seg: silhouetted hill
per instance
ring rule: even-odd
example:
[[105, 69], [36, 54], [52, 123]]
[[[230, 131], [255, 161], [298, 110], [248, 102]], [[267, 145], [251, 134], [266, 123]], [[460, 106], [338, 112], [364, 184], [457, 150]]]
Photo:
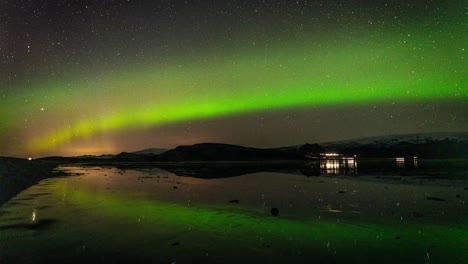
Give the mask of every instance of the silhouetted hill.
[[115, 157], [115, 155], [111, 154], [103, 154], [101, 155], [84, 155], [75, 157], [75, 158], [84, 159], [109, 159]]
[[277, 160], [301, 160], [306, 158], [298, 151], [287, 149], [266, 149], [252, 148], [235, 145], [212, 143], [203, 143], [187, 146], [180, 146], [154, 157], [154, 160], [161, 161], [254, 161]]
[[161, 154], [167, 151], [167, 149], [155, 148], [147, 148], [149, 149], [138, 150], [140, 151], [130, 152], [134, 154], [144, 155], [153, 154], [151, 155]]
[[[113, 157], [91, 156], [69, 157], [47, 157], [42, 160], [48, 160], [64, 162], [144, 162], [189, 161], [267, 161], [290, 160], [306, 160], [319, 158], [320, 153], [335, 152], [348, 156], [357, 155], [361, 158], [376, 158], [417, 156], [421, 158], [468, 158], [468, 133], [459, 133], [440, 133], [395, 135], [342, 141], [300, 145], [295, 146], [265, 149], [218, 143], [204, 143], [177, 147], [166, 151], [162, 149], [149, 149], [130, 153], [123, 152]], [[164, 151], [160, 154], [153, 154], [159, 151]]]
[[126, 152], [123, 152], [119, 154], [110, 159], [110, 160], [117, 161], [143, 161], [148, 160], [155, 155], [149, 154], [145, 155], [141, 154], [130, 153]]
[[316, 156], [325, 151], [325, 149], [318, 144], [312, 144], [306, 143], [298, 148], [298, 151], [302, 153], [307, 156], [311, 157]]

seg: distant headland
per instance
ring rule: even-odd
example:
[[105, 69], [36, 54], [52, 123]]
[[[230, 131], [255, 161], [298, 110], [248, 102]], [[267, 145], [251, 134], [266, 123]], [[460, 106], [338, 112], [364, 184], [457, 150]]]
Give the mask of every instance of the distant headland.
[[206, 162], [215, 161], [300, 161], [327, 158], [338, 156], [368, 158], [416, 157], [423, 158], [468, 158], [468, 132], [441, 132], [439, 133], [430, 133], [395, 135], [357, 139], [353, 140], [298, 145], [273, 148], [256, 148], [220, 143], [204, 143], [180, 146], [170, 150], [153, 148], [132, 152], [123, 152], [115, 155], [109, 154], [97, 156], [88, 155], [73, 157], [66, 157], [54, 156], [39, 159], [68, 162], [97, 162], [101, 161], [112, 162], [179, 162], [202, 161]]

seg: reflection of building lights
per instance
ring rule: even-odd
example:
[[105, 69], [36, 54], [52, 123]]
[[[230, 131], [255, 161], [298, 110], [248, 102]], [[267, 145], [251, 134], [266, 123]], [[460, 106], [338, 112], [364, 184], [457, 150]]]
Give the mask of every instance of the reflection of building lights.
[[400, 168], [404, 168], [405, 166], [405, 158], [403, 157], [397, 157], [396, 159], [395, 157], [397, 167]]
[[[356, 174], [357, 172], [357, 163], [355, 158], [351, 157], [345, 157], [344, 158], [342, 154], [331, 153], [327, 153], [330, 154], [335, 154], [339, 156], [336, 156], [328, 157], [320, 162], [320, 167], [323, 173], [328, 174]], [[320, 155], [325, 156], [325, 153]]]
[[326, 160], [324, 164], [322, 164], [322, 168], [324, 169], [327, 174], [338, 174], [340, 171], [342, 165], [340, 162], [340, 160], [336, 160], [330, 159], [331, 160]]
[[36, 209], [34, 209], [32, 213], [32, 217], [31, 218], [32, 222], [35, 222], [36, 220]]

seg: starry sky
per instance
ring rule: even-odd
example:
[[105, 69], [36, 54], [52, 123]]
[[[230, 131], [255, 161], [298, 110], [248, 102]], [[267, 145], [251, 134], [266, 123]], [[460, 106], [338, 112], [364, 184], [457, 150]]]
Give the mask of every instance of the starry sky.
[[468, 68], [466, 56], [468, 47], [468, 4], [465, 0], [442, 1], [350, 1], [307, 0], [289, 1], [219, 1], [209, 0], [197, 1], [157, 0], [153, 1], [115, 0], [88, 1], [84, 0], [1, 0], [0, 8], [0, 156], [37, 157], [51, 155], [71, 155], [115, 153], [152, 147], [171, 148], [178, 145], [205, 142], [220, 142], [258, 147], [272, 147], [391, 134], [448, 131], [468, 131]]

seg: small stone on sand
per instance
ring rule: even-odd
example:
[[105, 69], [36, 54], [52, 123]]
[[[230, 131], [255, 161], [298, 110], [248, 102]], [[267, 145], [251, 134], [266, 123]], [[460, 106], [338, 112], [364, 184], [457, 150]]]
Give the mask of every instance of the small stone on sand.
[[270, 212], [273, 216], [277, 216], [279, 214], [279, 210], [276, 208], [272, 208], [270, 211]]

